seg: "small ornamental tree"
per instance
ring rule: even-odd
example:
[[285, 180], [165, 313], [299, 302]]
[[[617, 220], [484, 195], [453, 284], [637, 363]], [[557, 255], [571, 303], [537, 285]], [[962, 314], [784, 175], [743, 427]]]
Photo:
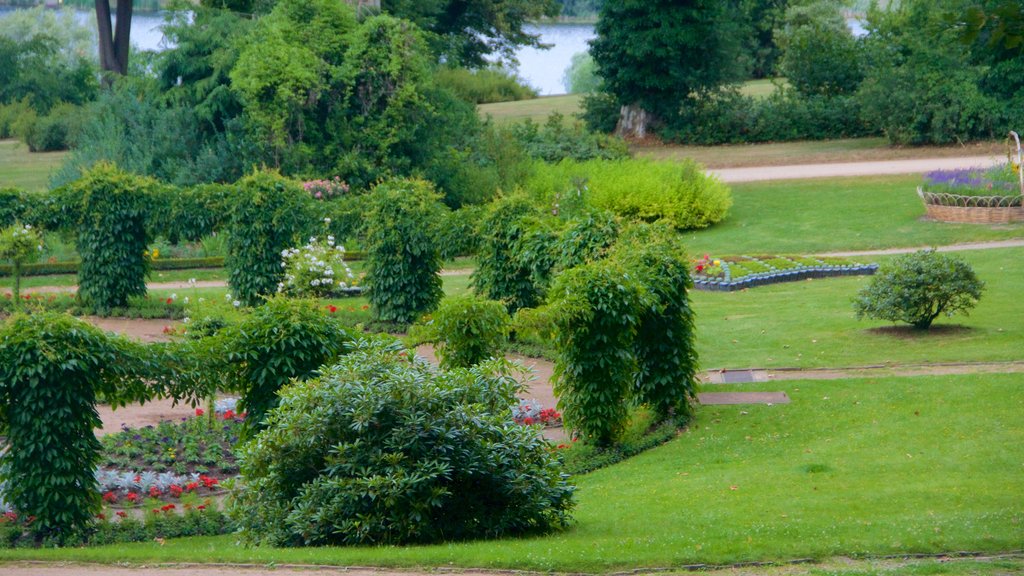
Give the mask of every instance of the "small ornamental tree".
[[400, 324], [411, 324], [421, 315], [436, 308], [442, 297], [441, 260], [435, 225], [443, 216], [440, 198], [430, 183], [420, 180], [394, 180], [377, 185], [371, 194], [371, 205], [367, 220], [367, 245], [368, 271], [365, 281], [370, 291], [369, 296], [375, 320]]
[[540, 214], [526, 198], [509, 198], [497, 202], [481, 225], [482, 235], [478, 269], [472, 274], [471, 283], [476, 292], [487, 298], [504, 302], [511, 312], [524, 308], [536, 307], [542, 301], [542, 291], [535, 283], [536, 272], [531, 262], [521, 257], [520, 250], [524, 241], [531, 230], [529, 219]]
[[229, 270], [229, 284], [238, 300], [247, 305], [256, 305], [265, 297], [276, 293], [284, 275], [281, 259], [282, 251], [300, 243], [299, 234], [307, 228], [312, 216], [312, 201], [299, 184], [270, 171], [258, 171], [239, 180], [231, 208], [226, 266]]
[[907, 323], [918, 329], [926, 329], [941, 315], [952, 316], [959, 312], [966, 314], [979, 300], [984, 287], [969, 264], [956, 256], [941, 254], [933, 250], [924, 250], [898, 257], [882, 267], [867, 286], [860, 291], [854, 301], [854, 308], [858, 319], [864, 317]]
[[39, 538], [53, 538], [59, 542], [88, 528], [101, 506], [94, 475], [101, 447], [93, 431], [102, 424], [96, 409], [97, 394], [115, 406], [143, 399], [151, 392], [138, 371], [139, 346], [121, 338], [112, 337], [86, 323], [66, 315], [41, 312], [29, 316], [15, 315], [0, 327], [0, 434], [6, 436], [8, 448], [0, 457], [0, 481], [6, 482], [5, 497], [22, 517], [35, 517], [28, 527]]
[[147, 224], [149, 206], [147, 194], [156, 184], [153, 180], [129, 174], [108, 163], [101, 162], [59, 192], [63, 209], [69, 214], [68, 223], [76, 234], [76, 246], [81, 257], [81, 263], [78, 273], [78, 298], [84, 303], [103, 309], [127, 305], [129, 297], [145, 295], [146, 291], [145, 279], [150, 267], [146, 252], [150, 240]]
[[442, 368], [468, 367], [500, 354], [508, 336], [511, 320], [503, 304], [499, 302], [480, 298], [471, 294], [466, 294], [446, 298], [442, 301], [431, 322], [437, 345], [436, 349]]
[[478, 538], [495, 538], [547, 531], [570, 523], [574, 488], [565, 482], [558, 456], [535, 428], [515, 425], [510, 414], [519, 385], [506, 371], [504, 361], [488, 362], [470, 369], [440, 371], [392, 346], [357, 343], [355, 349], [317, 379], [291, 384], [281, 391], [280, 405], [269, 413], [266, 429], [240, 449], [240, 468], [247, 487], [237, 497], [231, 513], [241, 526], [241, 537], [250, 543], [285, 546], [410, 544]]
[[20, 296], [20, 285], [22, 266], [37, 259], [42, 249], [41, 239], [37, 231], [28, 225], [16, 224], [0, 231], [0, 260], [6, 260], [11, 262], [14, 282], [12, 292], [15, 308], [19, 308]]

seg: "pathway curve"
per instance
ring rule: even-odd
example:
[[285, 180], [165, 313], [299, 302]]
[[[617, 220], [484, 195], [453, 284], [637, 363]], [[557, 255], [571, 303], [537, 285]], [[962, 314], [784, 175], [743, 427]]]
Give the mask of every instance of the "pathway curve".
[[[1005, 248], [1024, 247], [1024, 239], [1005, 240], [959, 243], [945, 246], [933, 247], [939, 252], [951, 252]], [[821, 253], [814, 255], [821, 257], [852, 257], [872, 255], [890, 255], [910, 253], [925, 249], [934, 248], [930, 246], [923, 246], [855, 251], [842, 251]]]
[[880, 175], [916, 174], [937, 170], [988, 167], [1005, 161], [1005, 156], [983, 156], [864, 162], [775, 166], [711, 169], [709, 173], [717, 176], [724, 182], [735, 183], [774, 180], [801, 179], [836, 177], [850, 177]]

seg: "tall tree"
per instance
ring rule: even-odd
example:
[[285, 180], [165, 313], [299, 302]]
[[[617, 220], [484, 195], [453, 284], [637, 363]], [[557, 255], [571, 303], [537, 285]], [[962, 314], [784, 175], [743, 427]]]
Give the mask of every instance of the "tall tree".
[[133, 0], [116, 0], [116, 23], [111, 22], [110, 0], [95, 0], [95, 8], [97, 17], [100, 65], [103, 71], [112, 72], [123, 76], [127, 73], [130, 42], [130, 29], [133, 11]]
[[608, 91], [622, 107], [617, 132], [623, 135], [644, 138], [649, 127], [675, 115], [689, 100], [702, 97], [727, 82], [740, 79], [743, 72], [741, 33], [745, 27], [738, 0], [607, 0], [600, 14], [591, 51]]

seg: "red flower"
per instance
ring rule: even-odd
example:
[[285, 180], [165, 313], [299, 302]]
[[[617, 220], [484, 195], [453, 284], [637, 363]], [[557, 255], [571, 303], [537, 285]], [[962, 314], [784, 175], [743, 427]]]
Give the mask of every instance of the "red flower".
[[162, 495], [162, 493], [159, 488], [155, 487], [157, 486], [152, 486], [149, 490], [149, 496], [155, 498], [156, 498]]
[[4, 513], [0, 521], [5, 522], [17, 522], [17, 515], [14, 511], [9, 511]]
[[234, 414], [233, 410], [227, 409], [229, 410], [226, 410], [223, 416], [224, 419], [227, 420], [234, 418]]
[[205, 510], [206, 508], [206, 506], [204, 505], [200, 505], [195, 508], [198, 510]]
[[202, 474], [199, 478], [205, 487], [212, 490], [218, 483], [217, 479]]
[[112, 491], [107, 491], [109, 492], [104, 493], [102, 497], [102, 501], [113, 504], [117, 502], [118, 498], [116, 494]]
[[168, 305], [173, 303], [173, 299], [169, 297], [166, 300], [166, 304], [168, 304]]
[[203, 416], [205, 412], [204, 411], [202, 408], [196, 408], [195, 413], [196, 416], [199, 417]]
[[530, 417], [526, 417], [523, 421], [525, 425], [530, 425], [534, 424], [534, 419]]
[[106, 520], [106, 516], [102, 513], [100, 513], [96, 515], [96, 518], [100, 520]]
[[364, 305], [360, 308], [365, 311], [369, 309], [369, 305]]
[[161, 511], [166, 512], [168, 512], [175, 509], [177, 507], [173, 504], [167, 504], [161, 507]]
[[197, 482], [190, 482], [185, 485], [185, 490], [189, 492], [191, 492], [195, 490], [199, 487], [199, 483]]
[[123, 511], [118, 511], [117, 510], [116, 515], [121, 518], [126, 518], [127, 516], [127, 512]]
[[125, 497], [125, 499], [129, 501], [129, 502], [136, 503], [140, 500], [140, 497], [137, 493], [133, 492], [128, 492]]
[[180, 497], [183, 492], [183, 487], [176, 485], [171, 485], [169, 488], [169, 492], [172, 497]]
[[328, 305], [327, 308], [331, 314], [335, 313], [338, 309], [336, 306], [332, 305]]

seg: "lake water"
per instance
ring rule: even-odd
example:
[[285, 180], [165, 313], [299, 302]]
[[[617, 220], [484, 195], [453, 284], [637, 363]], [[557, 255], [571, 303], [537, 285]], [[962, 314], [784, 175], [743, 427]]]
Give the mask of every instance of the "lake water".
[[[522, 48], [515, 54], [519, 62], [518, 74], [528, 84], [538, 90], [541, 95], [562, 94], [566, 91], [562, 80], [574, 54], [588, 50], [588, 41], [594, 37], [594, 25], [556, 24], [526, 25], [525, 30], [532, 34], [539, 34], [543, 43], [552, 45], [550, 49]], [[160, 29], [164, 22], [164, 12], [137, 13], [132, 17], [131, 40], [133, 45], [142, 50], [160, 50], [166, 47], [163, 35]], [[84, 10], [76, 10], [76, 17], [82, 22], [95, 27], [95, 12]], [[859, 21], [851, 18], [848, 22], [855, 35], [862, 36], [865, 32]], [[0, 18], [16, 8], [0, 8]]]

